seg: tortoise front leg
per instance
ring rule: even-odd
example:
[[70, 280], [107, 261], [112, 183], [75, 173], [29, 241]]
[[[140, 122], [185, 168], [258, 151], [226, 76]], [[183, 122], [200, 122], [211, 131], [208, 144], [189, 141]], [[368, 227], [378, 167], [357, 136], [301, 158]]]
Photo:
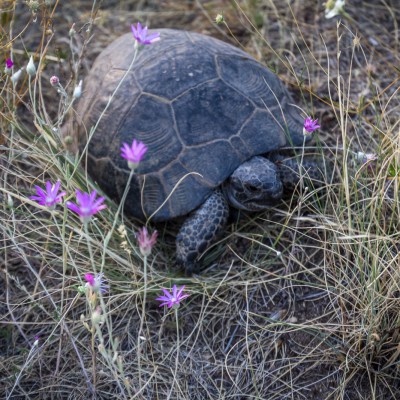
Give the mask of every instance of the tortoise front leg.
[[184, 267], [187, 273], [197, 272], [199, 268], [198, 261], [199, 257], [204, 251], [208, 247], [217, 239], [219, 235], [225, 228], [227, 223], [229, 212], [229, 206], [221, 191], [217, 190], [194, 212], [186, 219], [179, 232], [176, 239], [176, 259], [178, 264]]

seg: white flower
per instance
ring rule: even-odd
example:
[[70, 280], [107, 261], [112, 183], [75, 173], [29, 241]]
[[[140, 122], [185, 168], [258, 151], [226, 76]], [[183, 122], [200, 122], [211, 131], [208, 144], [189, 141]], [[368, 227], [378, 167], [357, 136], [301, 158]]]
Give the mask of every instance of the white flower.
[[31, 56], [28, 64], [26, 68], [27, 73], [32, 77], [33, 76], [36, 74], [36, 69], [35, 65], [33, 61], [33, 56]]
[[329, 19], [334, 17], [343, 13], [344, 11], [345, 0], [330, 0], [326, 3], [325, 14], [325, 18]]
[[360, 151], [355, 154], [355, 156], [356, 160], [364, 164], [368, 162], [377, 160], [378, 158], [377, 154], [373, 153], [365, 153]]

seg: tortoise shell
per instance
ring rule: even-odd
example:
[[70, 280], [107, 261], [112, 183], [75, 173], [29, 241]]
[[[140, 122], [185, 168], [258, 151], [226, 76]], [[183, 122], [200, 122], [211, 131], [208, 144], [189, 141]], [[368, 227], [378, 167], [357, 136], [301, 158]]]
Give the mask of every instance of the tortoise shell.
[[[148, 151], [136, 170], [125, 204], [125, 212], [142, 220], [151, 217], [156, 221], [163, 221], [187, 214], [203, 203], [213, 190], [226, 180], [239, 165], [253, 156], [269, 152], [288, 145], [299, 145], [303, 143], [302, 120], [287, 91], [278, 77], [242, 50], [216, 39], [196, 33], [160, 28], [160, 40], [139, 50], [132, 68], [113, 97], [114, 92], [133, 60], [135, 49], [133, 34], [127, 34], [112, 42], [98, 57], [84, 84], [84, 93], [77, 110], [77, 133], [81, 151], [87, 148], [87, 167], [89, 173], [109, 196], [117, 201], [121, 199], [130, 173], [126, 160], [122, 158], [120, 149], [124, 141], [130, 145], [134, 138], [148, 145]], [[98, 123], [97, 128], [89, 139], [90, 129]], [[111, 103], [106, 112], [101, 116], [112, 95]]]

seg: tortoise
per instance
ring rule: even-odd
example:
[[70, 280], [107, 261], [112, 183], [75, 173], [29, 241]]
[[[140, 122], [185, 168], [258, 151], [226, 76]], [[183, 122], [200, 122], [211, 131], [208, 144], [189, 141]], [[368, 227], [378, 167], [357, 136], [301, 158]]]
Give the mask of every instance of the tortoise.
[[[277, 76], [247, 53], [225, 42], [198, 33], [160, 28], [160, 40], [140, 50], [134, 64], [117, 91], [103, 116], [103, 111], [132, 61], [135, 50], [133, 35], [127, 33], [111, 43], [98, 57], [85, 81], [84, 94], [77, 108], [77, 115], [72, 127], [81, 152], [87, 150], [86, 161], [89, 174], [110, 198], [120, 201], [130, 173], [126, 160], [119, 155], [122, 143], [132, 143], [133, 138], [146, 144], [148, 151], [136, 169], [125, 203], [124, 212], [140, 220], [159, 222], [187, 216], [176, 238], [176, 260], [188, 272], [199, 271], [199, 255], [221, 234], [227, 222], [230, 206], [247, 211], [262, 210], [275, 204], [282, 198], [283, 184], [292, 182], [298, 176], [281, 167], [289, 165], [268, 159], [268, 154], [286, 146], [298, 146], [304, 144], [303, 121], [286, 88]], [[90, 128], [97, 125], [96, 129], [87, 142]]]

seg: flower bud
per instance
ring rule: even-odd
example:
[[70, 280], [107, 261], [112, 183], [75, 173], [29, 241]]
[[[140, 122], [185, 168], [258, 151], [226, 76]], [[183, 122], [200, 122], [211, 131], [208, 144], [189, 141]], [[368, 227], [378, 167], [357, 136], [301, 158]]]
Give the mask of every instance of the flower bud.
[[6, 61], [6, 63], [4, 71], [7, 75], [11, 75], [12, 72], [12, 68], [14, 64], [13, 62], [9, 57]]
[[69, 31], [69, 36], [71, 37], [75, 36], [76, 32], [74, 28], [75, 28], [75, 22], [71, 27]]
[[75, 88], [73, 94], [73, 98], [75, 99], [79, 99], [81, 97], [82, 93], [82, 85], [83, 83], [81, 79], [79, 83]]
[[73, 137], [69, 135], [64, 138], [64, 142], [66, 146], [69, 146], [73, 145], [74, 141]]
[[345, 0], [328, 0], [326, 4], [325, 5], [325, 18], [329, 19], [341, 14], [344, 13]]
[[11, 80], [15, 86], [16, 82], [17, 83], [21, 76], [22, 72], [24, 68], [22, 68], [20, 69], [11, 76]]
[[36, 68], [33, 61], [33, 56], [31, 56], [28, 64], [26, 68], [26, 73], [27, 71], [28, 75], [32, 77], [33, 76], [36, 74]]
[[57, 86], [59, 83], [59, 78], [56, 76], [52, 76], [50, 79], [50, 84], [53, 86]]
[[92, 325], [98, 325], [102, 322], [103, 318], [101, 314], [101, 308], [99, 307], [97, 307], [93, 312], [91, 317]]
[[7, 194], [7, 204], [9, 208], [13, 208], [14, 206], [14, 204], [12, 196], [9, 194]]
[[39, 7], [40, 6], [39, 1], [35, 0], [29, 0], [27, 3], [28, 7], [30, 8], [32, 12], [36, 13], [38, 11]]
[[225, 22], [224, 18], [222, 14], [217, 14], [216, 19], [215, 17], [215, 21], [217, 24], [221, 24]]
[[149, 256], [151, 253], [152, 248], [155, 244], [157, 239], [158, 233], [157, 231], [154, 231], [151, 236], [150, 236], [146, 227], [141, 227], [143, 228], [139, 229], [138, 233], [136, 234], [139, 247], [141, 254], [145, 257]]

